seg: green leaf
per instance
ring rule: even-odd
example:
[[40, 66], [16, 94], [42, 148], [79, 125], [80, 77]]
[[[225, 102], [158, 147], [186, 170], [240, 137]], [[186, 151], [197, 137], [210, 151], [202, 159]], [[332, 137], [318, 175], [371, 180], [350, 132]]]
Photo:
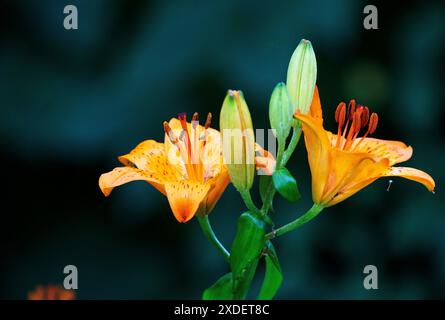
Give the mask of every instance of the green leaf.
[[210, 287], [204, 291], [203, 296], [203, 300], [229, 300], [233, 299], [233, 295], [232, 290], [233, 286], [232, 279], [232, 273], [228, 273], [220, 278]]
[[233, 287], [234, 297], [237, 299], [243, 299], [246, 295], [255, 272], [259, 257], [264, 246], [265, 227], [265, 223], [248, 212], [242, 214], [238, 220], [237, 227], [237, 233], [233, 242], [230, 257], [230, 263], [232, 271]]
[[291, 126], [291, 122], [293, 118], [293, 109], [286, 85], [282, 82], [277, 84], [273, 91], [270, 99], [269, 110], [269, 117], [271, 128], [275, 130], [275, 134], [280, 144], [284, 144], [288, 135], [289, 135]]
[[265, 275], [261, 289], [257, 299], [261, 300], [269, 300], [273, 298], [281, 286], [283, 279], [282, 273], [278, 258], [275, 250], [271, 242], [269, 241], [266, 246], [267, 248], [267, 253], [265, 257], [266, 268]]
[[300, 199], [301, 196], [299, 192], [296, 180], [286, 168], [282, 168], [275, 171], [272, 176], [273, 181], [275, 189], [286, 199], [291, 202], [295, 202]]

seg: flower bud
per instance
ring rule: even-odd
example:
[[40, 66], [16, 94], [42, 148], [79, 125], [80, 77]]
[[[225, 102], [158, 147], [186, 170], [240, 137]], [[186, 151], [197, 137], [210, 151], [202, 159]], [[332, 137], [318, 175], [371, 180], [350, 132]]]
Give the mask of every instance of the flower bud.
[[233, 185], [239, 190], [247, 190], [251, 188], [254, 179], [255, 165], [254, 161], [255, 155], [255, 145], [253, 127], [249, 110], [241, 91], [229, 90], [223, 103], [220, 115], [220, 127], [222, 135], [223, 153], [224, 161], [228, 170]]
[[317, 70], [316, 58], [310, 41], [302, 39], [292, 56], [289, 64], [287, 76], [287, 86], [293, 107], [295, 113], [297, 111], [303, 114], [308, 114], [313, 97], [316, 82]]
[[272, 93], [269, 106], [269, 118], [271, 126], [280, 144], [284, 144], [288, 135], [289, 135], [294, 111], [289, 97], [287, 88], [285, 84], [281, 82], [282, 83], [277, 84], [275, 88]]

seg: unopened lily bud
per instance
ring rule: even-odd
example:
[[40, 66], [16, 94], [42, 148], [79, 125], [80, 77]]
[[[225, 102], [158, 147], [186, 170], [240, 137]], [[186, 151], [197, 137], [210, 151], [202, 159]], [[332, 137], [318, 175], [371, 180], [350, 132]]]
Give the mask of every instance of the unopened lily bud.
[[317, 64], [314, 51], [310, 41], [302, 39], [292, 56], [289, 64], [287, 76], [287, 86], [293, 107], [295, 112], [306, 114], [309, 112], [310, 107], [313, 97], [315, 87], [317, 72]]
[[274, 133], [278, 139], [279, 143], [284, 144], [288, 135], [290, 131], [294, 111], [288, 93], [285, 83], [280, 83], [276, 85], [273, 91], [270, 99], [269, 110], [269, 118], [272, 130], [274, 128]]
[[255, 145], [253, 127], [249, 110], [241, 91], [229, 90], [223, 103], [220, 115], [220, 127], [222, 135], [223, 153], [223, 157], [233, 185], [239, 190], [247, 190], [251, 188], [253, 182], [255, 169], [255, 152], [254, 147]]

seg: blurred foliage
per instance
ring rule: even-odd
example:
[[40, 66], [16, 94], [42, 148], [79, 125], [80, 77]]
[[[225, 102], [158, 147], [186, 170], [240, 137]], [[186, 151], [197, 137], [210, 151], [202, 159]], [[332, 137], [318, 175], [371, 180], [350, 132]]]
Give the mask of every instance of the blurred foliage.
[[[379, 30], [365, 31], [362, 26], [364, 1], [340, 0], [266, 2], [260, 5], [255, 1], [140, 1], [70, 0], [79, 8], [79, 30], [67, 32], [63, 27], [63, 1], [8, 1], [0, 4], [0, 105], [0, 138], [3, 184], [0, 298], [21, 299], [38, 284], [63, 283], [63, 266], [74, 263], [79, 269], [78, 299], [117, 298], [200, 298], [203, 289], [209, 287], [225, 270], [221, 258], [201, 234], [197, 221], [179, 225], [169, 210], [166, 199], [147, 183], [137, 182], [119, 188], [106, 200], [97, 186], [98, 176], [118, 165], [116, 157], [127, 152], [143, 139], [163, 139], [162, 122], [182, 112], [213, 112], [215, 125], [226, 89], [243, 89], [256, 128], [266, 128], [270, 93], [277, 83], [284, 80], [290, 56], [301, 38], [310, 39], [315, 49], [318, 63], [318, 83], [328, 128], [333, 129], [333, 111], [338, 102], [352, 98], [378, 112], [381, 119], [376, 137], [405, 141], [414, 147], [414, 155], [407, 165], [426, 170], [437, 180], [437, 192], [432, 196], [418, 184], [396, 179], [387, 193], [387, 180], [380, 180], [346, 201], [325, 211], [314, 221], [295, 232], [274, 241], [285, 280], [276, 298], [376, 299], [381, 298], [445, 298], [445, 211], [442, 182], [444, 178], [443, 75], [445, 11], [440, 1], [427, 1], [379, 4]], [[288, 166], [297, 180], [304, 200], [294, 206], [277, 197], [275, 204], [277, 226], [290, 221], [310, 206], [310, 178], [302, 142]], [[223, 242], [228, 246], [234, 237], [237, 217], [244, 209], [237, 193], [229, 186], [210, 217]], [[363, 267], [372, 263], [379, 268], [379, 291], [363, 290]]]

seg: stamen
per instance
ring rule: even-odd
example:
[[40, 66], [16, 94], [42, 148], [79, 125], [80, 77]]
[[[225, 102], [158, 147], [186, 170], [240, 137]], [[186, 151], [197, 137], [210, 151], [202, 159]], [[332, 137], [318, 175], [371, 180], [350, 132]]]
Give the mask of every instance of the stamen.
[[335, 119], [338, 124], [337, 139], [336, 144], [337, 148], [340, 144], [341, 140], [341, 133], [344, 123], [345, 125], [346, 111], [346, 106], [344, 102], [343, 102], [338, 105], [335, 115]]
[[353, 120], [353, 116], [355, 112], [356, 106], [356, 101], [353, 99], [351, 99], [348, 105], [348, 120]]
[[375, 132], [377, 125], [378, 121], [378, 117], [377, 113], [372, 113], [369, 120], [368, 129], [366, 132], [354, 148], [354, 150], [356, 149], [367, 136], [368, 134], [372, 134]]
[[363, 109], [362, 113], [361, 122], [362, 127], [364, 127], [368, 124], [369, 118], [369, 108], [365, 106]]
[[179, 141], [178, 137], [176, 136], [171, 128], [168, 123], [169, 122], [164, 121], [163, 124], [164, 130], [165, 132], [168, 136], [170, 140], [173, 144], [177, 144]]
[[179, 115], [178, 113], [178, 118], [180, 121], [183, 131], [184, 132], [180, 135], [183, 137], [184, 144], [185, 143], [189, 158], [190, 160], [191, 154], [191, 144], [188, 129], [186, 119], [186, 113], [180, 113]]
[[199, 116], [197, 112], [195, 112], [192, 117], [192, 122], [191, 122], [193, 130], [193, 142], [191, 145], [192, 148], [191, 157], [192, 164], [198, 164], [199, 162], [199, 147], [198, 134]]
[[354, 135], [351, 141], [351, 146], [353, 142], [357, 137], [361, 129], [362, 128], [366, 125], [363, 124], [363, 111], [365, 110], [363, 106], [362, 107], [361, 105], [357, 107], [354, 117], [358, 117], [357, 118], [356, 122], [358, 126], [356, 127], [354, 131], [355, 131]]
[[339, 103], [335, 112], [335, 120], [338, 124], [339, 120], [339, 117], [342, 110], [346, 108], [346, 106], [344, 102], [340, 102], [342, 103]]
[[356, 103], [354, 99], [353, 100], [352, 98], [348, 104], [347, 115], [347, 119], [344, 130], [342, 136], [344, 139], [348, 130], [350, 121], [354, 120], [353, 119], [353, 115], [355, 112], [355, 107]]
[[369, 129], [368, 127], [369, 134], [373, 134], [376, 130], [378, 122], [378, 117], [377, 113], [372, 113], [369, 122]]
[[199, 139], [204, 141], [203, 144], [203, 148], [206, 144], [207, 136], [207, 129], [210, 127], [212, 119], [212, 114], [209, 112], [206, 119], [204, 127], [204, 134], [200, 136], [200, 138]]
[[355, 138], [360, 130], [361, 126], [361, 108], [358, 108], [353, 114], [352, 124], [345, 142], [345, 145], [343, 146], [343, 150], [348, 150], [352, 144]]
[[196, 128], [199, 123], [199, 114], [196, 112], [195, 112], [192, 117], [192, 125], [195, 130]]
[[212, 114], [209, 112], [206, 119], [205, 125], [205, 129], [208, 129], [210, 127], [212, 119]]

